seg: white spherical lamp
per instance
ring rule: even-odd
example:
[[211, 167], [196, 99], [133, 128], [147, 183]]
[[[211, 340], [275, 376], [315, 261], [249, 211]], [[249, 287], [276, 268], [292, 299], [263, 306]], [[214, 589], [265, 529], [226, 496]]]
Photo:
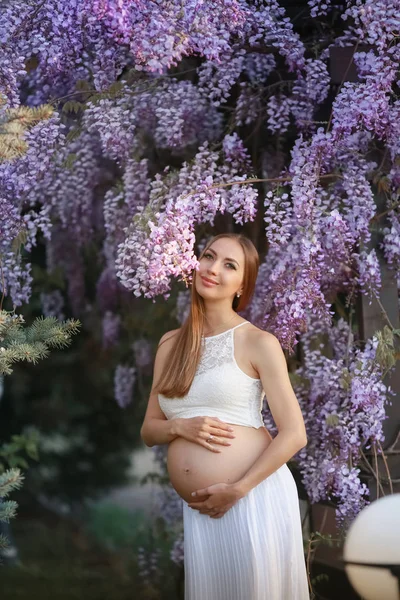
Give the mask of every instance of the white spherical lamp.
[[392, 494], [376, 500], [362, 510], [352, 523], [348, 531], [344, 545], [343, 557], [347, 575], [354, 589], [366, 600], [400, 600], [400, 494]]

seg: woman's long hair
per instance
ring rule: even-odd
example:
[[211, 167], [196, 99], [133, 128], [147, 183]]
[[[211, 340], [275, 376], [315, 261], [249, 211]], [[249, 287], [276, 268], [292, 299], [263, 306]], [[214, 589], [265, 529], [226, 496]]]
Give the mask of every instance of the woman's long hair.
[[[204, 330], [205, 316], [204, 299], [196, 292], [195, 281], [198, 272], [194, 269], [191, 290], [191, 303], [189, 315], [175, 336], [175, 341], [167, 360], [161, 377], [155, 388], [157, 392], [169, 398], [176, 398], [185, 396], [189, 391], [200, 359], [202, 348], [202, 338]], [[235, 240], [241, 245], [245, 257], [242, 293], [239, 298], [235, 295], [232, 305], [233, 310], [237, 312], [245, 309], [253, 294], [259, 266], [259, 255], [253, 243], [244, 234], [224, 233], [212, 238], [200, 254], [199, 261], [214, 242], [222, 238], [227, 238]]]

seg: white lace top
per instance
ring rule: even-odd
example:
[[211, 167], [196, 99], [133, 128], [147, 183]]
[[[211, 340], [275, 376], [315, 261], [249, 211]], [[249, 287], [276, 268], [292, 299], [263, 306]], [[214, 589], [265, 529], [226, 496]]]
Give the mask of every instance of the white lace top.
[[257, 428], [264, 426], [261, 414], [264, 392], [261, 381], [246, 374], [239, 367], [234, 356], [234, 330], [249, 322], [245, 321], [221, 334], [203, 338], [203, 351], [190, 389], [186, 396], [179, 398], [167, 398], [161, 394], [158, 395], [159, 404], [167, 419], [188, 418], [199, 416], [217, 417], [227, 423], [247, 426]]

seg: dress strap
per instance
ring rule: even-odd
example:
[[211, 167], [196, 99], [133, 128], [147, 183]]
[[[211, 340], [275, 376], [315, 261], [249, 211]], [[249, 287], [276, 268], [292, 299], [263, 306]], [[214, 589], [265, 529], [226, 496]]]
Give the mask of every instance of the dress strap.
[[246, 320], [246, 321], [243, 322], [232, 328], [231, 327], [231, 331], [232, 331], [241, 326], [249, 323], [250, 322]]

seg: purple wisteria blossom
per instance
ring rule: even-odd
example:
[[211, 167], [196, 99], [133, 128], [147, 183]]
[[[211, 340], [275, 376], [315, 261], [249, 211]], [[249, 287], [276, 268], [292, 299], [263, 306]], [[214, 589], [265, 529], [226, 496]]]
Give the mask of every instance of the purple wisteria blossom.
[[145, 339], [138, 339], [132, 344], [132, 348], [134, 353], [136, 367], [142, 369], [147, 367], [152, 364], [153, 356], [152, 349], [151, 345], [149, 341]]
[[356, 257], [358, 272], [357, 282], [360, 286], [361, 292], [370, 297], [370, 303], [371, 305], [373, 295], [378, 296], [382, 285], [380, 267], [377, 255], [375, 250], [371, 250], [369, 253], [365, 251], [360, 252]]
[[323, 15], [327, 15], [329, 11], [332, 7], [332, 0], [308, 0], [308, 4], [310, 8], [310, 13], [312, 17], [322, 16]]
[[45, 317], [49, 317], [52, 316], [56, 318], [61, 321], [65, 319], [64, 308], [65, 304], [64, 299], [59, 289], [48, 293], [41, 292], [40, 296], [42, 311]]
[[390, 266], [398, 271], [400, 270], [400, 214], [394, 210], [389, 212], [388, 217], [389, 226], [383, 229], [384, 236], [384, 240], [381, 246], [383, 249], [386, 260]]
[[273, 95], [269, 98], [266, 111], [268, 116], [267, 123], [268, 130], [273, 134], [277, 133], [284, 134], [288, 129], [290, 124], [291, 100], [288, 96], [282, 94], [280, 95]]
[[[375, 441], [384, 442], [382, 424], [386, 417], [385, 406], [389, 399], [390, 390], [381, 380], [383, 368], [377, 357], [378, 339], [374, 337], [367, 342], [364, 349], [353, 346], [353, 334], [344, 320], [340, 318], [337, 324], [328, 327], [310, 315], [308, 332], [302, 336], [304, 363], [296, 372], [300, 382], [294, 388], [303, 412], [309, 442], [306, 447], [300, 450], [298, 457], [304, 484], [313, 503], [328, 498], [337, 500], [338, 506], [336, 514], [339, 525], [344, 525], [344, 521], [350, 522], [367, 502], [368, 488], [360, 482], [358, 467], [349, 467], [349, 463], [356, 464], [360, 457], [360, 450], [366, 445]], [[333, 357], [326, 356], [323, 352], [324, 344], [315, 345], [315, 341], [322, 333], [329, 336]]]
[[[242, 224], [246, 221], [255, 219], [257, 191], [249, 186], [240, 184], [247, 176], [238, 174], [248, 160], [241, 141], [236, 135], [223, 141], [223, 153], [225, 160], [220, 168], [216, 162], [221, 158], [217, 153], [208, 151], [207, 143], [200, 148], [192, 165], [184, 165], [180, 171], [178, 180], [171, 190], [170, 196], [162, 209], [153, 214], [146, 208], [127, 229], [127, 238], [119, 245], [116, 263], [118, 276], [125, 287], [133, 291], [136, 296], [153, 297], [160, 294], [167, 296], [172, 277], [189, 282], [193, 271], [199, 265], [193, 250], [195, 240], [194, 227], [196, 223], [213, 223], [217, 212], [230, 212], [237, 223]], [[223, 187], [213, 187], [214, 181], [238, 184]], [[142, 220], [145, 224], [146, 230], [140, 226]]]
[[118, 342], [120, 332], [121, 318], [119, 314], [115, 314], [108, 310], [103, 317], [102, 324], [102, 332], [103, 348], [107, 348], [115, 346]]
[[134, 367], [130, 367], [126, 365], [117, 365], [114, 376], [114, 393], [116, 402], [121, 408], [125, 408], [133, 401], [133, 392], [136, 376], [136, 370]]
[[149, 551], [139, 545], [137, 553], [137, 557], [139, 576], [143, 583], [148, 584], [156, 585], [161, 575], [161, 570], [159, 564], [161, 556], [161, 548], [156, 548], [155, 550]]
[[176, 539], [170, 553], [171, 560], [176, 564], [179, 565], [183, 565], [184, 561], [184, 544], [183, 533], [176, 538]]

